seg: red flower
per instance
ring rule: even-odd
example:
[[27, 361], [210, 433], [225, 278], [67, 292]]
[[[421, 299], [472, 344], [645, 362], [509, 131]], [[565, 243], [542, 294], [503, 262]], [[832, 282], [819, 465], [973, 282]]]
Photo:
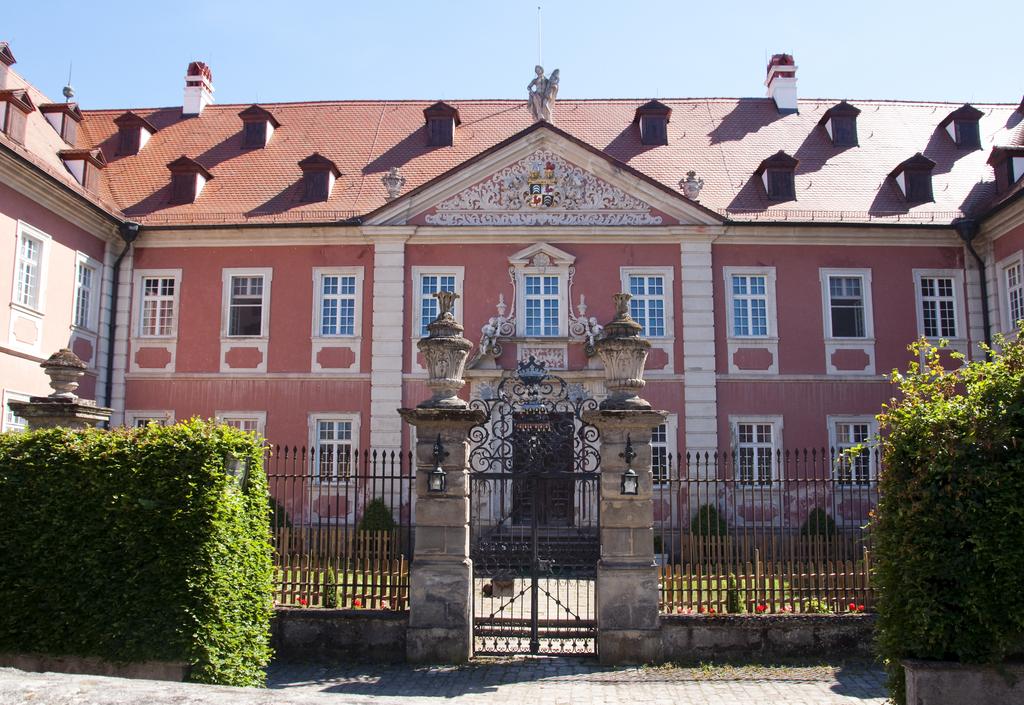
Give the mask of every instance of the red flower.
[[858, 612], [862, 612], [865, 610], [865, 606], [862, 604], [860, 605], [858, 605]]
[[357, 598], [353, 601], [353, 606], [357, 608], [361, 607], [362, 605], [361, 600]]
[[306, 606], [308, 605], [308, 601], [306, 598], [300, 597], [298, 599], [298, 603], [302, 606]]
[[760, 613], [764, 613], [767, 609], [767, 606], [763, 604], [758, 604], [755, 609], [757, 613], [762, 614]]
[[857, 605], [854, 603], [850, 603], [848, 606], [849, 611], [854, 612], [858, 611], [857, 610]]
[[708, 609], [710, 614], [715, 614], [715, 608], [712, 607]]

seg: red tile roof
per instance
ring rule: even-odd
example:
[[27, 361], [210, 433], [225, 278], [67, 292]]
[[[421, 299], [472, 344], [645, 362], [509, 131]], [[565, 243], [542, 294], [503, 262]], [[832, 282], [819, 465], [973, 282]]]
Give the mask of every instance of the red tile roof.
[[[643, 146], [633, 119], [643, 100], [559, 100], [555, 108], [555, 126], [674, 190], [691, 168], [705, 181], [701, 204], [733, 220], [947, 222], [994, 196], [994, 176], [986, 161], [991, 145], [1010, 143], [1015, 121], [1013, 105], [979, 105], [983, 150], [963, 153], [940, 131], [939, 123], [959, 106], [949, 103], [857, 100], [859, 147], [834, 147], [820, 123], [822, 115], [839, 102], [833, 99], [799, 101], [799, 114], [781, 115], [770, 98], [661, 99], [673, 111], [667, 146]], [[102, 148], [110, 162], [103, 175], [112, 199], [125, 213], [148, 224], [332, 221], [365, 214], [383, 205], [387, 194], [380, 178], [392, 167], [400, 167], [408, 192], [533, 124], [525, 100], [452, 100], [462, 119], [452, 147], [428, 147], [423, 116], [431, 101], [348, 101], [262, 105], [281, 123], [264, 150], [242, 149], [240, 105], [210, 105], [199, 116], [183, 117], [180, 108], [132, 109], [158, 129], [138, 155], [117, 156], [117, 128], [113, 121], [125, 111], [86, 111], [80, 139]], [[910, 206], [888, 176], [896, 166], [918, 151], [934, 162], [934, 202]], [[781, 205], [769, 202], [753, 176], [761, 162], [780, 150], [796, 158], [796, 200]], [[215, 175], [194, 204], [170, 205], [167, 163], [185, 154]], [[298, 162], [315, 152], [334, 162], [342, 174], [327, 203], [302, 203]]]

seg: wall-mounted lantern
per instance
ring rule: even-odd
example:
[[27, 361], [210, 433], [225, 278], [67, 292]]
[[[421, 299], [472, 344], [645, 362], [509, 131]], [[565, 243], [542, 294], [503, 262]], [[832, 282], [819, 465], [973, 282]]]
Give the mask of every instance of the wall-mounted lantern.
[[621, 494], [625, 496], [633, 496], [638, 495], [639, 489], [639, 475], [632, 469], [631, 464], [635, 458], [636, 454], [631, 443], [630, 435], [627, 434], [626, 445], [623, 453], [619, 453], [619, 457], [625, 460], [627, 467], [621, 478]]
[[228, 454], [225, 459], [225, 470], [228, 475], [235, 478], [243, 490], [247, 487], [250, 469], [250, 461], [248, 457], [240, 458], [232, 454]]
[[439, 433], [433, 447], [432, 454], [435, 466], [428, 476], [428, 491], [432, 493], [442, 493], [446, 491], [446, 473], [441, 466], [443, 459], [449, 456], [449, 452], [445, 451], [441, 442], [440, 434]]

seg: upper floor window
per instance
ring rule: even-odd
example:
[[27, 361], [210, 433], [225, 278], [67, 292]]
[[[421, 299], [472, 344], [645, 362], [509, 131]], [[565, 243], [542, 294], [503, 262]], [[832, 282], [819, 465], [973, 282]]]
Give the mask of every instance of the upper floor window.
[[99, 272], [96, 262], [80, 257], [76, 265], [76, 283], [74, 303], [73, 320], [75, 326], [83, 329], [92, 330], [96, 329], [96, 309], [98, 301]]
[[141, 337], [166, 337], [174, 335], [176, 319], [177, 281], [174, 276], [143, 276], [141, 280], [140, 333]]
[[1022, 272], [1022, 264], [1019, 260], [1003, 269], [1005, 285], [1007, 314], [1008, 318], [1007, 323], [1010, 330], [1015, 329], [1018, 321], [1024, 319], [1024, 272]]
[[43, 261], [46, 237], [35, 231], [31, 231], [23, 225], [19, 233], [15, 266], [15, 279], [14, 302], [26, 307], [37, 310], [41, 308]]
[[665, 277], [661, 275], [629, 275], [629, 292], [632, 296], [630, 303], [630, 315], [643, 327], [643, 335], [650, 337], [664, 337], [666, 333], [666, 326]]
[[263, 336], [264, 278], [260, 274], [251, 276], [231, 276], [230, 281], [230, 288], [228, 330], [228, 336]]
[[958, 338], [957, 304], [958, 294], [957, 277], [950, 275], [932, 275], [928, 273], [922, 273], [917, 276], [920, 319], [920, 334], [928, 338]]
[[777, 452], [777, 422], [773, 420], [749, 419], [741, 419], [733, 423], [733, 430], [735, 441], [735, 461], [737, 478], [742, 485], [770, 485], [775, 475], [774, 468]]
[[870, 300], [870, 273], [866, 270], [843, 271], [839, 270], [822, 270], [822, 278], [825, 306], [826, 338], [870, 338], [873, 334]]
[[768, 333], [768, 302], [767, 279], [765, 275], [747, 275], [737, 274], [731, 276], [732, 308], [732, 336], [737, 337], [766, 337]]
[[456, 274], [435, 274], [431, 273], [419, 275], [419, 331], [420, 337], [426, 337], [429, 333], [427, 326], [439, 315], [438, 301], [432, 294], [443, 291], [456, 292]]
[[320, 274], [320, 316], [319, 335], [324, 336], [355, 336], [357, 280], [356, 275], [328, 274]]
[[524, 279], [525, 311], [525, 335], [530, 336], [557, 336], [560, 332], [560, 277], [556, 275], [525, 275]]

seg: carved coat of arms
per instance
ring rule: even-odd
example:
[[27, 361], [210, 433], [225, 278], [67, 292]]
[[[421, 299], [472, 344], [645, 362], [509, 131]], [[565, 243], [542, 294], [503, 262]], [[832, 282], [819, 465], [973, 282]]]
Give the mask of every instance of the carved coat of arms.
[[555, 166], [553, 162], [546, 160], [542, 172], [539, 164], [532, 164], [527, 177], [527, 190], [524, 194], [524, 199], [529, 207], [536, 208], [549, 208], [558, 204], [560, 195], [556, 187], [558, 182], [555, 176]]

